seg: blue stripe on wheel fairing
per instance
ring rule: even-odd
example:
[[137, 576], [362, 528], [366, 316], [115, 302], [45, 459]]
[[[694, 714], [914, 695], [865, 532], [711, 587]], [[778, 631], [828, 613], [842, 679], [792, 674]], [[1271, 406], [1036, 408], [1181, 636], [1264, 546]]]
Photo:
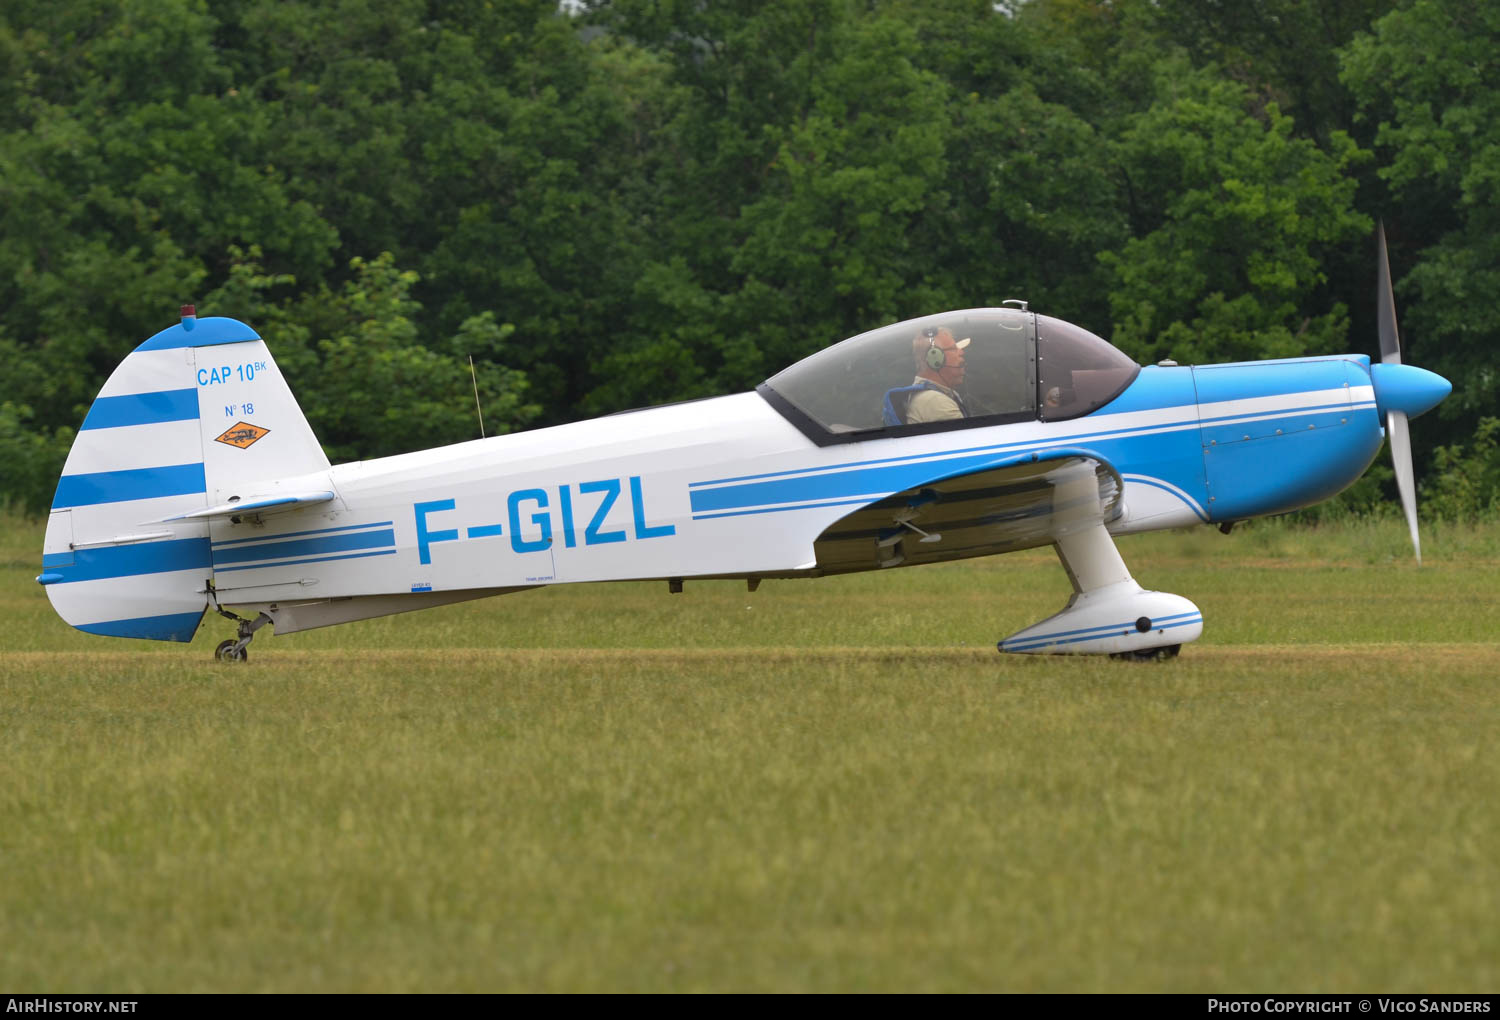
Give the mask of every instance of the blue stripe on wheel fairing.
[[393, 547], [395, 543], [393, 528], [384, 530], [269, 543], [261, 545], [228, 548], [220, 547], [214, 550], [215, 567], [221, 567], [230, 564], [313, 556], [321, 554], [365, 549]]
[[[1114, 625], [1042, 635], [1037, 635], [1017, 640], [1007, 639], [1001, 642], [1001, 649], [1007, 651], [1025, 651], [1046, 646], [1071, 644], [1108, 637], [1118, 634], [1128, 636], [1135, 631], [1135, 621], [1124, 621]], [[1185, 618], [1171, 617], [1153, 622], [1152, 631], [1163, 631], [1202, 623], [1201, 613], [1182, 614]], [[1063, 637], [1070, 634], [1079, 636]]]
[[[1089, 635], [1059, 640], [1048, 639], [1024, 642], [1013, 644], [1002, 642], [1001, 650], [1009, 652], [1025, 652], [1044, 647], [1052, 647], [1101, 639], [1111, 635], [1106, 634]], [[1165, 625], [1160, 628], [1153, 628], [1163, 631], [1202, 623], [1200, 617]], [[1134, 627], [1128, 627], [1121, 630], [1121, 636], [1128, 636]]]
[[192, 569], [208, 569], [211, 564], [210, 544], [206, 537], [71, 550], [67, 552], [43, 555], [43, 570], [61, 575], [61, 579], [52, 583], [69, 583]]
[[107, 636], [187, 642], [191, 640], [207, 607], [194, 612], [109, 621], [89, 624], [75, 625], [77, 629], [89, 633]]
[[[1134, 629], [1137, 621], [1133, 619], [1121, 622], [1063, 631], [1057, 631], [1019, 639], [1020, 644], [1038, 640], [1047, 640], [1078, 635], [1101, 634], [1120, 629]], [[1175, 621], [1190, 622], [1189, 617], [1201, 618], [1201, 613], [1195, 610], [1156, 618], [1152, 618], [1152, 629], [1157, 629], [1158, 625]]]
[[57, 509], [206, 492], [204, 465], [197, 463], [71, 475], [65, 475], [59, 481], [52, 507]]
[[199, 419], [198, 399], [196, 390], [189, 388], [95, 398], [79, 431]]

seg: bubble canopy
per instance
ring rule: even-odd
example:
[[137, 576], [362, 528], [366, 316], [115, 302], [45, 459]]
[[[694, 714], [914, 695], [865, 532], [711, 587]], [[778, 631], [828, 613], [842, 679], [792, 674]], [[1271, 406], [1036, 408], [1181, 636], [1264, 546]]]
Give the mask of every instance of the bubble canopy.
[[[852, 337], [808, 357], [762, 383], [757, 391], [819, 445], [1028, 420], [1062, 420], [1087, 414], [1113, 399], [1131, 383], [1140, 369], [1136, 363], [1101, 338], [1071, 323], [1021, 309], [1005, 307], [952, 311], [896, 323]], [[968, 412], [965, 418], [922, 424], [886, 424], [887, 395], [900, 398], [916, 383], [925, 339], [943, 332], [963, 342], [964, 376], [955, 388]]]

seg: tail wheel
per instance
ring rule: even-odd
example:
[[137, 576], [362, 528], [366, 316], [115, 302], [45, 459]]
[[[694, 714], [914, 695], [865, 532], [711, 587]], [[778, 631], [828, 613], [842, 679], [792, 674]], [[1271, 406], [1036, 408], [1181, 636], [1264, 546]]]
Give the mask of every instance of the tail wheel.
[[1168, 661], [1177, 657], [1181, 649], [1181, 644], [1176, 644], [1146, 649], [1135, 650], [1128, 652], [1112, 653], [1110, 657], [1117, 660], [1142, 662], [1155, 661]]

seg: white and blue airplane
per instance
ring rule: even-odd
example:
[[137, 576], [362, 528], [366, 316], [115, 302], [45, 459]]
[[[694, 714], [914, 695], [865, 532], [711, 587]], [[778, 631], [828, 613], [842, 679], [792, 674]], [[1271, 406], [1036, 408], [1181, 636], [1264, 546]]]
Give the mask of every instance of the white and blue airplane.
[[[90, 634], [188, 642], [209, 608], [238, 622], [238, 635], [217, 646], [219, 659], [244, 661], [253, 634], [267, 623], [287, 633], [562, 583], [665, 578], [676, 592], [686, 579], [816, 577], [1054, 546], [1075, 591], [1063, 610], [999, 642], [1000, 651], [1167, 658], [1202, 634], [1203, 616], [1189, 599], [1140, 587], [1116, 550], [1115, 535], [1201, 524], [1220, 526], [1303, 507], [1335, 495], [1362, 475], [1388, 435], [1414, 544], [1418, 541], [1407, 420], [1437, 404], [1452, 388], [1441, 376], [1401, 363], [1382, 238], [1380, 306], [1381, 364], [1356, 354], [1208, 366], [1139, 365], [1093, 333], [1016, 303], [926, 316], [860, 334], [810, 356], [750, 392], [658, 407], [370, 461], [331, 466], [262, 339], [242, 321], [185, 314], [127, 355], [90, 407], [66, 462], [49, 517], [40, 582], [63, 620]], [[925, 358], [934, 369], [962, 361], [964, 417], [914, 424], [886, 408], [931, 385], [913, 377]]]

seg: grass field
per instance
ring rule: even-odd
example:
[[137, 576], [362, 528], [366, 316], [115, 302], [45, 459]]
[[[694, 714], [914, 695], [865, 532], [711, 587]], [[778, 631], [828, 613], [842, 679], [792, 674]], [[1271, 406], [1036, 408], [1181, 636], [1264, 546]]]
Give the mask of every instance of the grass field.
[[765, 583], [754, 595], [731, 583], [567, 586], [289, 637], [258, 636], [246, 667], [209, 661], [230, 624], [211, 618], [189, 647], [88, 637], [60, 623], [39, 588], [40, 528], [0, 518], [0, 988], [31, 991], [887, 990], [1492, 992], [1500, 983], [1500, 690], [1500, 526], [1424, 533], [1425, 567], [1412, 565], [1400, 523], [1314, 531], [1277, 525], [1124, 539], [1121, 550], [1143, 584], [1189, 596], [1205, 611], [1205, 636], [1169, 665], [998, 656], [994, 641], [1062, 606], [1068, 586], [1050, 551], [867, 576]]

